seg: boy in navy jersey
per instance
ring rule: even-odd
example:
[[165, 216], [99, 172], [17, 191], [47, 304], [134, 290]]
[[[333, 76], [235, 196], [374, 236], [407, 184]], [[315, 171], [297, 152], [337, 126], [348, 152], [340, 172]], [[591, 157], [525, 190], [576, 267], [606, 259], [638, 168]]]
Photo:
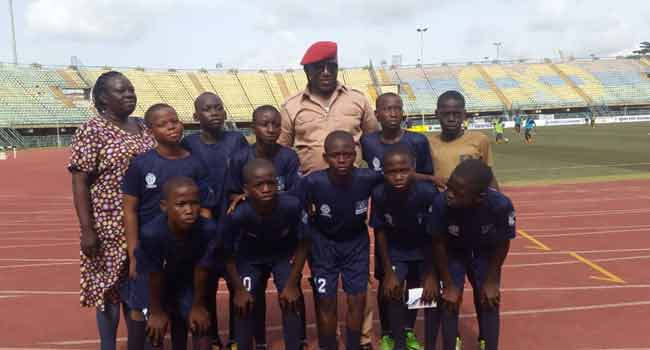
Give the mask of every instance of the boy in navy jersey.
[[[297, 154], [291, 149], [278, 144], [277, 140], [280, 134], [281, 126], [281, 117], [279, 112], [274, 106], [264, 105], [255, 109], [252, 116], [253, 128], [256, 138], [256, 143], [240, 149], [231, 157], [227, 180], [226, 188], [230, 201], [228, 213], [233, 211], [238, 203], [245, 198], [243, 184], [243, 169], [248, 161], [254, 159], [268, 159], [273, 163], [277, 177], [279, 191], [283, 192], [292, 189], [299, 179], [299, 162]], [[256, 297], [256, 340], [258, 349], [265, 348], [266, 344], [260, 343], [265, 340], [265, 330], [266, 308], [264, 288], [258, 288], [261, 294]], [[266, 286], [268, 275], [261, 283]], [[301, 316], [305, 315], [303, 310]]]
[[199, 189], [195, 182], [187, 177], [172, 177], [164, 184], [162, 197], [159, 204], [163, 214], [159, 215], [141, 228], [140, 243], [136, 251], [139, 273], [149, 275], [149, 315], [147, 323], [147, 332], [154, 345], [161, 344], [167, 330], [171, 330], [173, 350], [186, 349], [188, 327], [191, 331], [193, 336], [193, 349], [210, 350], [210, 338], [207, 331], [210, 326], [209, 315], [205, 307], [206, 297], [205, 293], [209, 267], [199, 261], [206, 254], [206, 247], [216, 236], [216, 225], [213, 221], [200, 217]]
[[166, 181], [175, 176], [185, 176], [191, 178], [201, 185], [201, 195], [202, 215], [209, 218], [211, 214], [209, 209], [213, 206], [215, 201], [214, 194], [206, 182], [207, 173], [202, 162], [181, 146], [180, 142], [183, 132], [183, 126], [173, 108], [165, 104], [155, 104], [149, 108], [145, 114], [145, 121], [157, 142], [157, 146], [153, 149], [136, 157], [131, 163], [122, 181], [124, 221], [129, 259], [129, 280], [121, 291], [125, 295], [125, 299], [132, 309], [131, 316], [136, 323], [138, 328], [144, 329], [144, 316], [142, 312], [147, 306], [147, 275], [138, 276], [134, 252], [138, 244], [139, 229], [149, 222], [161, 213], [160, 202], [162, 195], [162, 189]]
[[368, 282], [369, 264], [369, 240], [366, 222], [369, 198], [373, 187], [383, 180], [381, 174], [369, 169], [360, 169], [353, 166], [356, 156], [354, 139], [350, 133], [343, 131], [333, 131], [325, 138], [323, 158], [329, 165], [328, 169], [314, 172], [302, 179], [299, 191], [302, 200], [308, 208], [316, 208], [310, 223], [310, 231], [312, 239], [311, 252], [309, 261], [318, 301], [317, 315], [320, 347], [327, 350], [336, 349], [337, 305], [337, 290], [339, 275], [342, 276], [343, 288], [347, 296], [347, 320], [346, 349], [359, 349], [362, 323]]
[[[228, 200], [225, 188], [229, 160], [232, 155], [239, 150], [247, 147], [248, 143], [241, 132], [224, 130], [224, 124], [227, 117], [223, 102], [217, 95], [211, 92], [204, 92], [195, 99], [194, 103], [195, 111], [193, 117], [200, 125], [200, 132], [189, 135], [183, 139], [182, 145], [200, 158], [207, 166], [209, 184], [215, 193], [218, 202], [213, 211], [214, 216], [218, 219], [227, 208]], [[213, 327], [211, 331], [215, 345], [221, 346], [221, 340], [219, 339], [216, 312], [216, 295], [219, 279], [225, 276], [225, 266], [216, 266], [208, 284], [208, 309], [210, 313]], [[229, 334], [230, 341], [234, 340], [234, 332], [231, 328]], [[232, 320], [229, 327], [233, 326]]]
[[254, 313], [259, 296], [265, 297], [267, 279], [271, 273], [277, 288], [282, 313], [285, 349], [298, 350], [301, 346], [301, 318], [300, 314], [303, 309], [300, 288], [301, 273], [307, 256], [308, 246], [303, 236], [303, 213], [301, 204], [299, 199], [285, 193], [278, 193], [278, 182], [273, 163], [265, 159], [257, 158], [249, 161], [243, 168], [244, 189], [248, 199], [238, 205], [234, 212], [226, 217], [219, 230], [223, 235], [225, 249], [229, 252], [226, 266], [233, 288], [235, 311], [235, 339], [240, 350], [251, 350], [256, 315]]
[[[296, 152], [291, 149], [278, 144], [277, 140], [280, 134], [281, 122], [281, 117], [279, 111], [274, 107], [270, 105], [264, 105], [255, 109], [252, 120], [253, 128], [256, 138], [256, 143], [247, 147], [241, 149], [233, 155], [230, 162], [229, 173], [227, 180], [227, 191], [231, 199], [231, 204], [237, 204], [244, 192], [243, 185], [243, 169], [247, 162], [252, 159], [261, 158], [270, 160], [273, 164], [278, 178], [278, 190], [281, 192], [288, 191], [296, 184], [299, 179], [299, 160]], [[234, 205], [231, 205], [230, 210], [234, 209]]]
[[507, 255], [511, 239], [515, 238], [515, 211], [509, 198], [489, 186], [493, 181], [492, 169], [481, 160], [471, 159], [461, 162], [453, 172], [447, 184], [448, 190], [434, 201], [433, 209], [429, 224], [429, 230], [434, 238], [434, 254], [437, 258], [443, 285], [442, 295], [443, 307], [443, 338], [445, 350], [454, 349], [455, 340], [458, 335], [458, 311], [466, 274], [478, 292], [480, 312], [478, 316], [482, 325], [482, 336], [480, 347], [491, 350], [498, 349], [500, 292], [499, 288], [502, 265]]
[[[403, 111], [403, 103], [399, 95], [388, 92], [377, 97], [375, 114], [382, 127], [381, 131], [376, 132], [362, 136], [360, 141], [362, 148], [362, 156], [369, 168], [379, 172], [383, 171], [383, 158], [386, 151], [397, 145], [405, 146], [411, 152], [414, 162], [416, 179], [433, 182], [440, 187], [444, 187], [444, 183], [434, 176], [432, 158], [428, 140], [423, 134], [412, 132], [402, 129], [401, 125], [405, 118]], [[390, 350], [393, 346], [394, 341], [391, 332], [390, 320], [388, 316], [385, 303], [386, 299], [377, 293], [381, 329], [380, 350]], [[405, 326], [408, 348], [412, 350], [417, 350], [421, 349], [414, 332], [414, 328], [418, 310], [408, 310], [408, 320]], [[375, 245], [375, 277], [379, 282], [379, 290], [381, 290], [384, 272], [377, 250], [377, 245]]]
[[[409, 311], [404, 302], [404, 294], [407, 280], [410, 287], [422, 286], [429, 290], [436, 288], [438, 279], [433, 268], [433, 260], [425, 249], [431, 246], [431, 239], [426, 230], [426, 226], [433, 201], [438, 194], [437, 190], [431, 182], [415, 180], [414, 160], [410, 149], [404, 145], [397, 145], [385, 152], [383, 159], [385, 183], [378, 186], [373, 190], [370, 224], [373, 228], [379, 257], [378, 261], [384, 271], [383, 282], [378, 292], [383, 301], [387, 303], [386, 311], [394, 341], [394, 349], [403, 350], [410, 348], [407, 344], [408, 336], [414, 337], [412, 331], [405, 332], [405, 328], [413, 327], [413, 320], [408, 317]], [[425, 309], [425, 326], [426, 334], [425, 345], [427, 349], [434, 349], [438, 326], [436, 309]]]

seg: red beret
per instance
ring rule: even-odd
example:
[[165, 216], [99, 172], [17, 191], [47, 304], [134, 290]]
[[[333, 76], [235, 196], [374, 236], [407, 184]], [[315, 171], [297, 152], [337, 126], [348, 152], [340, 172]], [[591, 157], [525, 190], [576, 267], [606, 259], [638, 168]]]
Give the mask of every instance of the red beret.
[[320, 41], [313, 44], [308, 48], [303, 57], [300, 63], [302, 65], [310, 64], [313, 63], [332, 58], [337, 56], [337, 45], [335, 42], [327, 41]]

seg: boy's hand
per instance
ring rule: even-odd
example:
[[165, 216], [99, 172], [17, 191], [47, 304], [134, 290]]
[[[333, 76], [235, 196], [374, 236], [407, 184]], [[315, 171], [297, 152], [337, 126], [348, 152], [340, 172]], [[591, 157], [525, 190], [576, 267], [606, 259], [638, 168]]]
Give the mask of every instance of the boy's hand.
[[447, 181], [448, 179], [441, 176], [433, 175], [431, 179], [432, 181], [435, 185], [437, 187], [441, 190], [443, 191], [447, 189]]
[[422, 303], [430, 303], [435, 300], [438, 300], [440, 292], [439, 287], [439, 282], [436, 278], [429, 274], [424, 278], [423, 285], [423, 291], [421, 299]]
[[254, 299], [250, 293], [243, 289], [235, 292], [234, 298], [233, 300], [235, 311], [240, 317], [244, 317], [250, 312], [252, 312], [254, 305]]
[[482, 304], [487, 304], [489, 307], [494, 308], [498, 306], [500, 302], [500, 296], [499, 285], [495, 282], [488, 279], [484, 284], [481, 289], [480, 297]]
[[459, 308], [462, 298], [460, 291], [452, 282], [448, 284], [444, 285], [441, 298], [444, 303], [446, 309], [450, 312], [457, 312]]
[[82, 228], [81, 232], [80, 245], [81, 250], [86, 257], [92, 258], [96, 256], [99, 251], [99, 241], [96, 233], [93, 228]]
[[132, 279], [132, 280], [137, 278], [137, 262], [135, 256], [131, 255], [130, 254], [128, 259], [129, 265], [129, 278]]
[[385, 298], [395, 300], [400, 300], [402, 296], [401, 284], [400, 284], [394, 271], [390, 270], [385, 273], [384, 279], [382, 282], [382, 293]]
[[206, 308], [202, 306], [194, 304], [191, 309], [189, 315], [188, 319], [188, 323], [190, 326], [190, 330], [195, 334], [199, 334], [201, 335], [206, 334], [210, 326], [210, 320], [209, 315]]
[[151, 341], [154, 346], [159, 346], [162, 344], [164, 337], [167, 332], [169, 328], [169, 318], [167, 314], [163, 312], [157, 312], [151, 314], [148, 320], [146, 329], [147, 335]]
[[230, 205], [227, 211], [227, 214], [231, 214], [236, 208], [239, 203], [247, 199], [245, 194], [238, 194], [232, 198]]
[[284, 289], [279, 295], [281, 308], [284, 310], [288, 310], [294, 312], [295, 312], [299, 309], [298, 304], [300, 299], [300, 295], [298, 287], [293, 285], [287, 285]]

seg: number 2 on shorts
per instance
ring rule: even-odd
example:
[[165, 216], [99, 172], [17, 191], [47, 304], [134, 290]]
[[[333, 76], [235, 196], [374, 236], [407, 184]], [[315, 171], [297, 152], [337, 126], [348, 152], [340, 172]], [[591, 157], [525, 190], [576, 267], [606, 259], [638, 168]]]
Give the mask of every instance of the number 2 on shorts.
[[315, 278], [315, 282], [317, 287], [317, 292], [321, 294], [325, 294], [326, 292], [326, 288], [325, 290], [326, 284], [326, 279], [324, 278]]

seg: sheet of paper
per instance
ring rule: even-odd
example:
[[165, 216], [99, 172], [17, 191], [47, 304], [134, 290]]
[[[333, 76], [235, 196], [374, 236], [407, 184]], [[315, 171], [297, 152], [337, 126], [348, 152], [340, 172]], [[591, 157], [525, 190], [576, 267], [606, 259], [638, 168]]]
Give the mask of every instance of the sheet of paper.
[[423, 303], [420, 301], [423, 292], [423, 288], [413, 288], [408, 290], [408, 298], [406, 302], [408, 309], [414, 309], [433, 308], [437, 307], [435, 300], [430, 303]]

